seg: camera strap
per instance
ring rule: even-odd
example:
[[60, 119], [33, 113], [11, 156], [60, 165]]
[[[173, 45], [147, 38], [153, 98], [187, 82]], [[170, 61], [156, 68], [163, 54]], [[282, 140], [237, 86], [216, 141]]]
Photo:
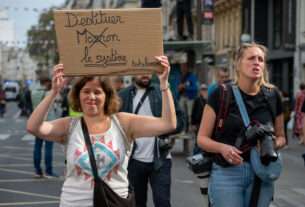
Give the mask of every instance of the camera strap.
[[[250, 121], [245, 105], [243, 100], [239, 89], [237, 85], [233, 85], [232, 87], [234, 96], [238, 106], [240, 112], [244, 123], [245, 127], [248, 127], [250, 123]], [[251, 193], [250, 207], [257, 207], [260, 192], [261, 184], [261, 180], [257, 177], [259, 176], [255, 175], [253, 187], [252, 194]], [[237, 141], [238, 143], [238, 140]]]
[[250, 120], [243, 100], [239, 89], [237, 85], [232, 85], [233, 93], [234, 96], [238, 106], [240, 113], [242, 117], [243, 122], [246, 128], [247, 127], [248, 127], [250, 123]]
[[[243, 100], [239, 89], [237, 85], [232, 85], [232, 89], [233, 93], [234, 96], [240, 112], [243, 122], [246, 128], [249, 126], [250, 122], [250, 120]], [[242, 136], [241, 136], [239, 137], [238, 137], [235, 143], [235, 146], [239, 148], [240, 147], [241, 147], [243, 140]]]
[[261, 87], [264, 96], [264, 100], [265, 100], [270, 110], [273, 122], [275, 121], [276, 115], [275, 103], [271, 103], [273, 102], [271, 101], [274, 97], [274, 93], [271, 88], [268, 88], [264, 86], [262, 86], [262, 89]]

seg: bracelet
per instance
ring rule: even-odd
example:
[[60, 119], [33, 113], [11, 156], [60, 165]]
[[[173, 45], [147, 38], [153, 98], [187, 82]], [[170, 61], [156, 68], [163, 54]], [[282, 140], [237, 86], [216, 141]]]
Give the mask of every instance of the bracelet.
[[164, 92], [169, 89], [169, 84], [167, 84], [167, 87], [163, 88], [164, 89], [160, 88], [161, 92]]

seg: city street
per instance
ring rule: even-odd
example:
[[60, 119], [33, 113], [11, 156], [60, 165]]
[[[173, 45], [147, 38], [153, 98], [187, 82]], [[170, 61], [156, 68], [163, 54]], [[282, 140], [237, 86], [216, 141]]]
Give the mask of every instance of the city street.
[[[56, 144], [54, 148], [53, 154], [54, 162], [53, 160], [54, 171], [61, 176], [60, 178], [38, 179], [33, 177], [33, 163], [32, 158], [34, 138], [25, 131], [26, 119], [20, 116], [15, 102], [10, 102], [7, 106], [7, 111], [4, 118], [0, 119], [0, 206], [15, 207], [15, 206], [30, 207], [36, 206], [45, 207], [54, 207], [59, 205], [59, 199], [64, 171], [64, 156], [63, 149], [60, 145]], [[284, 149], [282, 153], [284, 160], [284, 170], [281, 178], [277, 181], [276, 186], [275, 200], [271, 207], [305, 207], [305, 169], [303, 160], [301, 158], [301, 154], [305, 151], [305, 147], [297, 144], [295, 140], [290, 140], [290, 144], [288, 148]], [[182, 140], [177, 140], [173, 152], [172, 189], [172, 207], [205, 207], [202, 203], [202, 195], [200, 194], [199, 187], [191, 172], [187, 168], [185, 161], [185, 156], [182, 152]], [[152, 203], [150, 198], [148, 207], [153, 207]]]

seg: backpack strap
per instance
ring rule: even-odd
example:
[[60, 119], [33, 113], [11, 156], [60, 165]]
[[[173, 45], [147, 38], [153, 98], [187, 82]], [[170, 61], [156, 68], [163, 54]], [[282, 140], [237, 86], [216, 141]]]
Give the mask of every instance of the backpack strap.
[[[150, 92], [151, 88], [149, 86], [145, 91], [137, 105], [134, 112], [132, 113], [137, 114], [138, 114], [139, 111], [146, 98]], [[136, 141], [134, 141], [132, 146], [132, 150], [130, 156], [132, 158], [134, 154], [137, 147]]]
[[264, 100], [267, 102], [269, 110], [270, 110], [273, 122], [274, 120], [275, 122], [276, 114], [276, 103], [272, 102], [277, 99], [275, 99], [275, 94], [276, 90], [275, 88], [265, 87], [267, 86], [262, 86], [262, 89], [261, 87], [264, 96]]
[[229, 84], [219, 84], [220, 90], [220, 105], [218, 113], [216, 117], [216, 124], [215, 131], [223, 131], [224, 126], [224, 122], [228, 114], [230, 102], [231, 96], [232, 95], [231, 88], [232, 86]]

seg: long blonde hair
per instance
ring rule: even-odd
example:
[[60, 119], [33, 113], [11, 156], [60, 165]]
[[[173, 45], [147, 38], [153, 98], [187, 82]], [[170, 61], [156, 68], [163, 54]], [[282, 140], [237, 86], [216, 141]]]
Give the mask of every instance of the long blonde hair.
[[268, 50], [267, 49], [264, 45], [259, 44], [252, 42], [254, 43], [245, 43], [241, 44], [237, 51], [236, 50], [234, 61], [234, 82], [237, 83], [239, 79], [240, 75], [239, 73], [240, 69], [240, 64], [241, 60], [243, 57], [246, 50], [253, 47], [259, 48], [264, 54], [264, 64], [263, 75], [258, 82], [258, 85], [259, 87], [263, 85], [269, 87], [274, 87], [273, 85], [269, 83], [269, 77], [266, 60], [267, 58], [267, 54]]

